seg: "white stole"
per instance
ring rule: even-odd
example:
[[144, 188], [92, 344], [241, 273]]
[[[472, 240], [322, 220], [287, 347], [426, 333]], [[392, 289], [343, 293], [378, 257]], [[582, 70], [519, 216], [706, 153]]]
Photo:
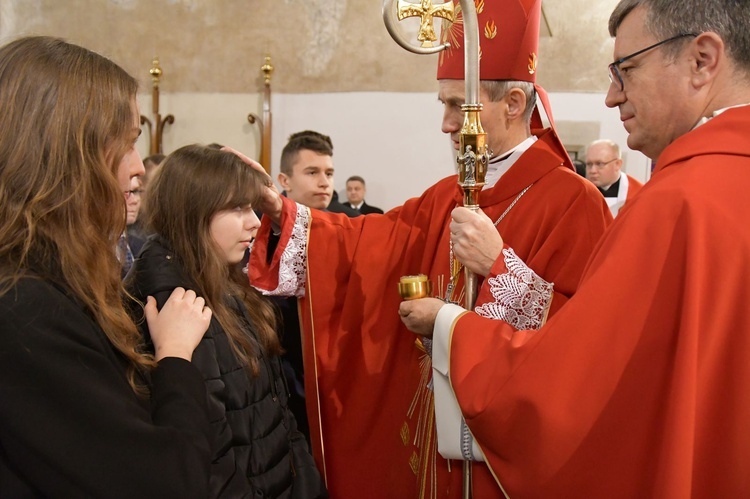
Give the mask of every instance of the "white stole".
[[609, 207], [613, 217], [616, 217], [620, 209], [626, 202], [629, 184], [628, 177], [624, 172], [620, 171], [619, 187], [617, 197], [604, 197]]

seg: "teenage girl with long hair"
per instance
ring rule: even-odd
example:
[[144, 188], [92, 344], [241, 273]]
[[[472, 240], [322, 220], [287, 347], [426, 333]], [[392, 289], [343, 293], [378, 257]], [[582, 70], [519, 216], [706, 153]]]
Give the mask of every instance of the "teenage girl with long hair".
[[[253, 210], [266, 186], [266, 178], [235, 155], [212, 147], [193, 145], [180, 148], [166, 158], [150, 185], [146, 201], [148, 230], [153, 234], [145, 244], [125, 285], [137, 300], [153, 295], [160, 307], [175, 288], [184, 287], [196, 290], [213, 312], [211, 323], [205, 336], [195, 351], [194, 362], [204, 376], [208, 388], [214, 439], [211, 476], [211, 497], [288, 497], [311, 498], [324, 496], [320, 478], [306, 444], [288, 407], [288, 394], [279, 357], [281, 349], [275, 328], [275, 316], [271, 304], [249, 285], [241, 266], [260, 223]], [[147, 337], [151, 324], [142, 323]]]

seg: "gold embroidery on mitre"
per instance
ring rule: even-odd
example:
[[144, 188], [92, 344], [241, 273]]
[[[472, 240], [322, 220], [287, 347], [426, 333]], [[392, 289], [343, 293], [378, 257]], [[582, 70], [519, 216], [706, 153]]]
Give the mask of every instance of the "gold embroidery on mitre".
[[538, 60], [538, 56], [534, 53], [532, 52], [529, 56], [529, 64], [528, 66], [529, 74], [533, 74], [536, 72]]
[[489, 20], [486, 24], [484, 30], [484, 34], [486, 38], [490, 40], [495, 38], [497, 34], [497, 27], [493, 20]]
[[455, 50], [457, 56], [463, 58], [464, 54], [461, 48], [461, 43], [463, 39], [463, 16], [460, 3], [455, 5], [454, 16], [454, 20], [452, 23], [445, 19], [442, 20], [440, 40], [441, 44], [449, 44], [450, 48], [446, 50], [442, 50], [439, 55], [439, 66], [443, 66], [444, 61], [446, 57], [452, 57]]
[[410, 435], [409, 428], [407, 422], [404, 422], [404, 423], [401, 429], [400, 434], [402, 441], [405, 446], [409, 444], [409, 433]]
[[[452, 57], [454, 49], [457, 55], [463, 57], [463, 52], [461, 49], [461, 43], [463, 40], [464, 23], [462, 9], [460, 3], [456, 3], [454, 11], [454, 19], [453, 23], [443, 18], [439, 43], [444, 44], [448, 43], [451, 48], [441, 51], [439, 55], [439, 66], [443, 66], [444, 61], [446, 57]], [[485, 8], [484, 0], [475, 0], [475, 6], [477, 15], [481, 14]], [[491, 39], [495, 37], [497, 29], [494, 27], [495, 33], [487, 37]], [[481, 46], [480, 48], [480, 60], [481, 58]]]
[[409, 464], [412, 470], [415, 475], [418, 475], [419, 469], [419, 458], [416, 452], [414, 452], [411, 457], [409, 461]]

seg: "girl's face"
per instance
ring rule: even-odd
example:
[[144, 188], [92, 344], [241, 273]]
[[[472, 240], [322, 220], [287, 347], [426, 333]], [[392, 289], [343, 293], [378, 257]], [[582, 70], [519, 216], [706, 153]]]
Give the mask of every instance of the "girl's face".
[[260, 225], [260, 222], [250, 204], [220, 211], [213, 215], [209, 229], [211, 236], [219, 248], [228, 265], [236, 264], [242, 261], [255, 236]]
[[137, 140], [141, 133], [140, 124], [140, 112], [137, 104], [134, 100], [133, 104], [134, 112], [133, 111], [134, 121], [133, 126], [130, 131], [130, 135], [128, 138], [130, 147], [119, 163], [117, 170], [117, 174], [121, 190], [127, 199], [131, 188], [131, 179], [136, 176], [142, 176], [146, 173], [139, 153], [136, 147]]

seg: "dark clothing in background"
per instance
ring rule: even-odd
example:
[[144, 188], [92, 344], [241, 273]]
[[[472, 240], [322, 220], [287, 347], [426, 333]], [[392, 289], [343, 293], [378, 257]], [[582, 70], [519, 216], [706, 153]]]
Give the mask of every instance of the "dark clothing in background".
[[384, 212], [383, 210], [377, 207], [369, 205], [364, 201], [358, 210], [350, 203], [342, 203], [346, 206], [357, 211], [362, 214], [383, 214]]
[[618, 180], [606, 189], [601, 189], [603, 188], [597, 187], [597, 188], [602, 194], [605, 198], [608, 197], [617, 197], [619, 192], [620, 182], [619, 177]]
[[[288, 407], [288, 394], [279, 357], [267, 355], [261, 351], [258, 355], [260, 374], [256, 377], [240, 363], [232, 348], [228, 337], [217, 320], [213, 317], [209, 328], [193, 355], [193, 363], [203, 375], [209, 394], [209, 406], [213, 435], [210, 497], [242, 497], [307, 498], [326, 497], [320, 477], [306, 443]], [[154, 296], [160, 308], [177, 286], [195, 290], [196, 286], [184, 274], [176, 258], [161, 238], [153, 236], [146, 242], [126, 284], [135, 297], [144, 302], [147, 296]], [[242, 320], [254, 343], [258, 345], [254, 327], [242, 300], [228, 296], [229, 304]], [[147, 327], [142, 323], [144, 333], [148, 334]]]
[[331, 201], [325, 211], [328, 211], [336, 213], [344, 213], [350, 217], [356, 217], [361, 215], [361, 213], [350, 206], [345, 204], [341, 203], [338, 198], [338, 194], [334, 189]]

